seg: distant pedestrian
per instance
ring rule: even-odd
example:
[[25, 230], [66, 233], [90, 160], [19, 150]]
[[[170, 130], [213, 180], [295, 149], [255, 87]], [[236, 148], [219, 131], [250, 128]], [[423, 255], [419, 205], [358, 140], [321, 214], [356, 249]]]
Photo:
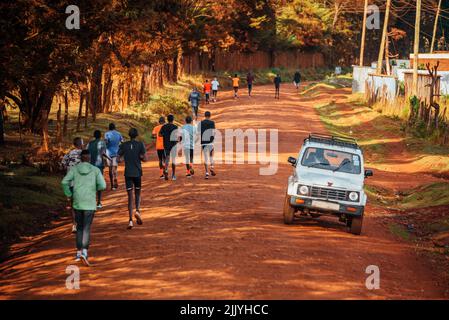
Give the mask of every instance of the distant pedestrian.
[[210, 100], [211, 88], [211, 83], [208, 82], [210, 81], [206, 79], [204, 84], [203, 87], [205, 98], [205, 103], [208, 104], [209, 104]]
[[189, 96], [188, 100], [191, 104], [192, 110], [192, 115], [197, 121], [198, 115], [198, 111], [199, 105], [201, 98], [201, 96], [196, 87], [195, 86], [192, 90], [192, 91]]
[[194, 150], [196, 134], [196, 127], [192, 125], [192, 118], [188, 115], [185, 120], [185, 124], [182, 128], [181, 140], [183, 144], [183, 150], [185, 155], [186, 171], [186, 177], [189, 178], [194, 175], [193, 162], [194, 154]]
[[251, 97], [252, 90], [254, 79], [254, 78], [253, 74], [250, 72], [248, 72], [246, 80], [247, 80], [248, 92], [249, 97]]
[[85, 265], [89, 266], [88, 255], [88, 251], [90, 243], [90, 232], [92, 223], [96, 209], [96, 192], [106, 188], [106, 183], [100, 170], [96, 167], [90, 164], [90, 155], [88, 150], [81, 151], [81, 162], [73, 167], [62, 180], [62, 187], [66, 196], [72, 200], [75, 213], [75, 219], [77, 224], [76, 239], [76, 256], [75, 261], [82, 261]]
[[297, 70], [294, 75], [294, 77], [293, 82], [295, 86], [297, 91], [299, 90], [301, 79], [301, 74], [299, 70]]
[[156, 150], [159, 162], [160, 174], [160, 179], [164, 179], [165, 158], [164, 145], [163, 141], [163, 137], [159, 135], [160, 130], [165, 123], [165, 118], [160, 116], [159, 121], [159, 125], [155, 126], [152, 132], [152, 137], [157, 140], [156, 141]]
[[[101, 130], [94, 130], [94, 140], [89, 142], [86, 149], [89, 150], [90, 156], [90, 163], [95, 166], [100, 170], [101, 174], [103, 174], [104, 168], [104, 159], [106, 156], [106, 146], [105, 142], [101, 138]], [[102, 192], [99, 190], [97, 193], [97, 209], [101, 209], [102, 205], [101, 200]]]
[[281, 82], [281, 78], [279, 74], [278, 73], [274, 79], [275, 91], [275, 98], [279, 99], [280, 95], [280, 87], [282, 80]]
[[159, 135], [163, 137], [165, 156], [165, 165], [164, 174], [165, 180], [168, 180], [168, 170], [171, 159], [172, 169], [172, 180], [175, 181], [176, 179], [176, 166], [177, 144], [179, 141], [178, 130], [178, 126], [174, 124], [174, 117], [171, 113], [167, 118], [168, 123], [164, 124], [159, 133]]
[[[84, 143], [82, 138], [76, 137], [73, 142], [74, 148], [65, 155], [62, 160], [62, 165], [66, 172], [67, 173], [75, 166], [81, 162], [81, 154], [83, 149]], [[73, 208], [73, 204], [71, 200], [68, 204], [70, 207], [72, 219], [72, 233], [76, 233], [77, 227], [75, 217], [75, 212]], [[69, 187], [73, 193], [73, 182]]]
[[143, 172], [141, 162], [146, 160], [146, 149], [144, 143], [136, 140], [138, 136], [138, 130], [132, 127], [129, 131], [129, 136], [131, 140], [121, 144], [119, 148], [118, 154], [125, 162], [125, 181], [128, 198], [128, 205], [129, 221], [127, 229], [133, 229], [133, 190], [134, 188], [135, 204], [135, 210], [134, 217], [136, 218], [137, 224], [141, 225], [143, 223], [140, 212], [141, 194], [141, 185]]
[[106, 162], [109, 169], [109, 175], [111, 187], [111, 190], [115, 191], [118, 187], [117, 173], [118, 163], [117, 159], [119, 146], [124, 140], [121, 134], [117, 131], [114, 123], [109, 123], [109, 131], [105, 132], [106, 153], [107, 157]]
[[215, 102], [217, 101], [217, 97], [218, 91], [220, 85], [219, 82], [216, 77], [215, 77], [213, 81], [211, 82], [212, 88], [212, 96], [213, 102]]
[[234, 99], [238, 98], [239, 82], [240, 80], [237, 74], [236, 73], [232, 79], [232, 84], [234, 92]]

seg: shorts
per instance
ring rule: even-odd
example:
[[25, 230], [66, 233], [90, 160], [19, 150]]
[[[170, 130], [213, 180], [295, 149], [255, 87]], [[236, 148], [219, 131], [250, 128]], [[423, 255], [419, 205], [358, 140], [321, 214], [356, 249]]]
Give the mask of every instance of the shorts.
[[206, 92], [205, 95], [206, 99], [209, 99], [210, 95], [210, 92]]
[[252, 82], [251, 84], [249, 83], [248, 83], [248, 89], [251, 90], [252, 90]]
[[137, 190], [141, 189], [141, 177], [126, 177], [125, 175], [125, 182], [127, 191], [132, 190], [133, 188], [133, 187]]
[[233, 87], [234, 91], [237, 93], [239, 88], [240, 87]]
[[211, 144], [207, 144], [209, 145], [202, 145], [202, 149], [204, 158], [204, 163], [213, 165], [213, 158], [214, 146]]
[[213, 96], [217, 96], [217, 94], [218, 90], [212, 90], [212, 94]]
[[118, 157], [116, 156], [111, 156], [110, 159], [106, 158], [106, 163], [108, 167], [113, 166], [118, 166]]
[[171, 149], [166, 149], [164, 150], [166, 162], [167, 164], [170, 162], [170, 158], [171, 160], [173, 165], [176, 165], [177, 147], [175, 144]]
[[192, 108], [193, 114], [197, 115], [198, 113], [198, 106], [192, 106]]

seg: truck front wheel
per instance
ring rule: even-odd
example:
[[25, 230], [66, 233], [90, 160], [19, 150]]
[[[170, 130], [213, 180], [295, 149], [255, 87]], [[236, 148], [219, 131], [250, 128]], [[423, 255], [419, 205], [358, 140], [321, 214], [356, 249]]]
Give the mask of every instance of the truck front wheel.
[[285, 197], [283, 212], [284, 219], [284, 223], [288, 225], [292, 224], [294, 219], [295, 208], [290, 205], [290, 199], [291, 197], [287, 194]]
[[350, 233], [357, 235], [360, 235], [362, 230], [363, 219], [363, 215], [359, 216], [361, 217], [353, 217], [349, 218], [347, 222], [347, 226], [349, 227]]

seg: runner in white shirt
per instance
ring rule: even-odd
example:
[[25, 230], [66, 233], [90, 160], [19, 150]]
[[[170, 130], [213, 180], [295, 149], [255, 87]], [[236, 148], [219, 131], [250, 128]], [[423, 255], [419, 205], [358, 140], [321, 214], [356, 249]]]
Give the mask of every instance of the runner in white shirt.
[[215, 77], [213, 81], [211, 82], [212, 88], [212, 96], [213, 102], [217, 102], [216, 101], [217, 96], [218, 88], [220, 85], [216, 77]]

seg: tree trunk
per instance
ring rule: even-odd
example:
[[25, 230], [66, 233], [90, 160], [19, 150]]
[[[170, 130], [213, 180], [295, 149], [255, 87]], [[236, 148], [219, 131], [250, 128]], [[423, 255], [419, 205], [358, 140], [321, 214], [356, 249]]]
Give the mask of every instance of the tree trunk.
[[109, 112], [110, 110], [112, 88], [113, 84], [111, 67], [109, 66], [106, 70], [104, 79], [103, 92], [103, 99], [102, 108], [103, 112]]
[[[176, 56], [175, 56], [173, 61], [174, 63], [174, 77], [173, 81], [176, 82], [180, 79], [181, 76], [183, 71], [182, 68], [182, 49], [178, 49]], [[215, 51], [213, 54], [214, 61], [213, 63], [213, 67], [212, 71], [215, 72]]]
[[61, 101], [59, 96], [58, 99], [58, 109], [57, 113], [56, 130], [56, 141], [59, 145], [60, 144], [62, 140], [61, 129]]
[[45, 153], [49, 151], [49, 143], [48, 124], [48, 114], [45, 109], [42, 109], [41, 112], [41, 124], [40, 124], [42, 132], [42, 142], [41, 147], [39, 150], [40, 153]]
[[84, 128], [87, 128], [88, 121], [88, 117], [90, 105], [90, 93], [89, 91], [85, 93], [86, 100], [85, 113], [84, 124]]
[[389, 36], [387, 32], [385, 42], [386, 40], [385, 49], [385, 53], [386, 69], [386, 73], [387, 75], [391, 75], [390, 60], [389, 55], [390, 57], [389, 46]]
[[4, 120], [3, 111], [5, 108], [2, 104], [0, 107], [0, 146], [4, 145], [5, 142], [4, 137]]
[[68, 95], [67, 91], [65, 91], [64, 96], [65, 111], [64, 115], [63, 132], [63, 136], [65, 137], [67, 136], [68, 126], [68, 120], [69, 108]]
[[94, 118], [97, 113], [101, 113], [105, 110], [103, 110], [102, 101], [102, 84], [103, 66], [102, 64], [98, 64], [94, 69], [91, 80], [91, 89], [90, 87], [91, 95], [91, 110], [92, 108]]
[[79, 107], [77, 119], [76, 130], [77, 133], [78, 131], [79, 133], [80, 129], [82, 114], [82, 110], [84, 98], [84, 93], [81, 89], [79, 95], [80, 96]]
[[138, 97], [139, 102], [143, 102], [145, 97], [145, 87], [148, 68], [147, 66], [143, 66], [142, 69], [142, 73], [140, 81], [140, 89]]

